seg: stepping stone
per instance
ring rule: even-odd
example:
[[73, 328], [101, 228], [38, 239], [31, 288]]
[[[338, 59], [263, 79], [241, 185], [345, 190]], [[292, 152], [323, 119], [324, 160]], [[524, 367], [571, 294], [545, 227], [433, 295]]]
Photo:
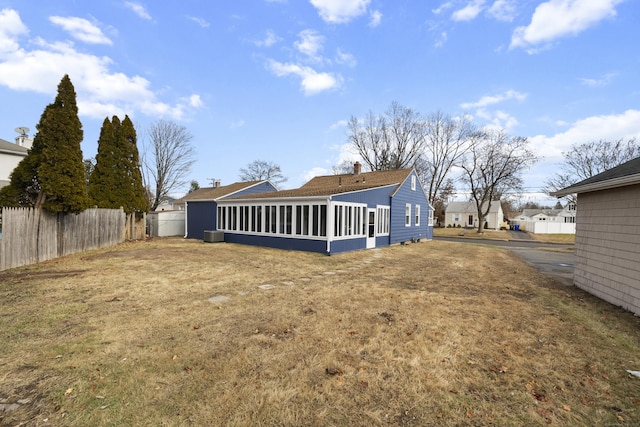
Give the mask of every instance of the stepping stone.
[[270, 284], [263, 284], [265, 285], [260, 285], [257, 287], [263, 290], [269, 290], [275, 288], [275, 286]]
[[301, 278], [298, 280], [305, 282], [307, 282], [311, 280], [310, 278], [304, 277], [305, 278]]
[[327, 272], [322, 273], [325, 275], [335, 275], [336, 273], [331, 271], [327, 271]]
[[216, 296], [209, 298], [208, 301], [214, 303], [220, 303], [228, 301], [230, 298], [226, 296], [222, 295], [216, 295]]
[[291, 286], [295, 284], [294, 283], [293, 281], [283, 281], [282, 284], [287, 286]]

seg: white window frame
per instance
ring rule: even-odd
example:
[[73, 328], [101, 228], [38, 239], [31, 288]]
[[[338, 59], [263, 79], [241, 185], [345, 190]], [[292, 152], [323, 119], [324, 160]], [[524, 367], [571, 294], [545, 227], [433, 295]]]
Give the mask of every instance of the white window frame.
[[376, 227], [376, 236], [380, 236], [389, 235], [390, 231], [390, 206], [381, 205], [377, 205], [376, 208], [377, 222]]
[[410, 203], [406, 203], [405, 208], [405, 227], [410, 227], [411, 225], [411, 205]]
[[367, 205], [362, 203], [342, 202], [332, 202], [332, 219], [331, 223], [333, 240], [349, 239], [362, 237], [366, 237], [366, 227], [362, 227], [363, 216], [362, 212], [367, 212]]
[[429, 209], [428, 222], [428, 226], [433, 226], [434, 224], [434, 213], [433, 209]]
[[420, 226], [420, 205], [418, 204], [415, 205], [414, 214], [415, 222], [415, 226]]
[[413, 175], [411, 177], [411, 189], [412, 191], [416, 191], [416, 177], [417, 176]]

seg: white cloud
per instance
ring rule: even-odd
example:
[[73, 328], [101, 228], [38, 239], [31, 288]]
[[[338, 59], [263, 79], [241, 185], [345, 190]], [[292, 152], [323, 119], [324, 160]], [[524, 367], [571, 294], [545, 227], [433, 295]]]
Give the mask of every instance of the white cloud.
[[619, 114], [592, 116], [582, 119], [572, 123], [570, 128], [564, 132], [551, 136], [539, 135], [529, 138], [537, 153], [542, 153], [548, 158], [562, 158], [562, 152], [568, 151], [573, 144], [580, 144], [601, 139], [606, 140], [614, 140], [632, 138], [640, 138], [640, 110], [631, 110], [631, 109]]
[[539, 5], [535, 10], [529, 25], [516, 28], [513, 33], [510, 48], [523, 48], [528, 49], [530, 53], [535, 52], [534, 47], [548, 44], [561, 37], [578, 34], [602, 20], [616, 15], [615, 6], [622, 2], [622, 0], [550, 0]]
[[486, 0], [472, 0], [467, 3], [467, 5], [461, 9], [454, 11], [451, 18], [455, 21], [469, 21], [475, 19], [482, 10], [483, 10], [484, 4]]
[[601, 77], [597, 79], [591, 78], [581, 78], [579, 79], [584, 85], [592, 87], [600, 87], [607, 86], [617, 75], [617, 73], [607, 73]]
[[152, 18], [150, 14], [149, 14], [144, 6], [138, 3], [129, 1], [124, 1], [124, 5], [131, 10], [137, 15], [141, 18], [147, 20], [152, 20]]
[[305, 183], [317, 176], [325, 176], [330, 174], [328, 170], [325, 168], [319, 167], [315, 167], [309, 170], [308, 170], [303, 173], [303, 178]]
[[277, 43], [282, 40], [281, 38], [277, 36], [275, 32], [272, 30], [267, 30], [265, 37], [263, 39], [255, 41], [254, 43], [256, 46], [263, 47], [269, 47]]
[[479, 108], [483, 108], [495, 104], [514, 99], [520, 101], [526, 99], [527, 95], [514, 90], [509, 90], [503, 93], [495, 95], [489, 95], [481, 97], [478, 101], [474, 102], [470, 102], [461, 104], [461, 108], [466, 109]]
[[514, 19], [516, 12], [516, 7], [513, 0], [496, 0], [487, 11], [488, 15], [493, 18], [500, 21], [510, 22]]
[[78, 40], [92, 44], [106, 44], [111, 45], [112, 41], [102, 33], [101, 29], [86, 19], [77, 17], [71, 17], [51, 16], [49, 19], [52, 23], [59, 26]]
[[434, 46], [438, 48], [442, 47], [447, 40], [448, 36], [447, 32], [445, 31], [444, 31], [440, 33], [439, 37], [434, 44]]
[[192, 94], [189, 98], [189, 104], [191, 107], [198, 108], [204, 105], [204, 104], [199, 94]]
[[305, 29], [298, 34], [299, 40], [294, 43], [295, 48], [313, 62], [322, 62], [323, 60], [320, 54], [323, 49], [324, 37], [314, 30], [309, 29]]
[[328, 90], [336, 89], [342, 85], [342, 76], [324, 72], [318, 72], [310, 67], [287, 63], [281, 63], [274, 60], [267, 60], [267, 68], [278, 77], [283, 77], [291, 75], [295, 75], [301, 79], [301, 88], [306, 95], [313, 95]]
[[452, 1], [448, 1], [444, 3], [437, 8], [436, 9], [432, 9], [432, 13], [436, 14], [436, 15], [440, 14], [444, 11], [453, 7], [454, 5]]
[[331, 125], [330, 128], [332, 130], [337, 130], [341, 128], [346, 128], [348, 124], [348, 121], [346, 120], [339, 120]]
[[210, 27], [210, 23], [204, 19], [200, 17], [188, 16], [188, 20], [189, 19], [196, 23], [201, 27], [203, 28], [207, 28]]
[[[171, 105], [159, 100], [155, 92], [151, 88], [151, 82], [141, 76], [128, 76], [123, 73], [112, 70], [113, 62], [109, 57], [78, 52], [70, 42], [48, 42], [38, 37], [29, 42], [36, 48], [30, 50], [20, 47], [17, 36], [28, 31], [21, 23], [19, 15], [12, 11], [3, 10], [0, 14], [0, 24], [7, 15], [16, 21], [8, 27], [0, 25], [0, 44], [5, 49], [0, 54], [0, 84], [14, 90], [28, 91], [54, 95], [58, 84], [63, 75], [69, 74], [76, 90], [79, 113], [84, 116], [103, 118], [107, 115], [127, 113], [131, 115], [138, 111], [148, 115], [168, 116], [178, 119], [182, 118], [188, 109], [198, 105], [199, 97], [192, 96], [183, 103]], [[10, 34], [6, 28], [12, 29]]]
[[370, 0], [310, 0], [310, 2], [318, 11], [322, 19], [327, 22], [337, 24], [346, 23], [357, 17], [366, 13]]
[[377, 11], [373, 11], [370, 13], [370, 17], [369, 26], [373, 28], [374, 28], [380, 25], [382, 18], [382, 13], [376, 10]]
[[230, 128], [233, 129], [238, 129], [242, 127], [246, 124], [245, 120], [241, 119], [231, 123]]
[[0, 58], [2, 57], [3, 53], [18, 50], [19, 46], [17, 39], [19, 36], [28, 34], [29, 30], [22, 22], [19, 15], [15, 10], [7, 9], [2, 9], [0, 12]]
[[351, 54], [344, 52], [340, 49], [338, 49], [336, 53], [336, 59], [335, 59], [338, 64], [342, 64], [347, 65], [347, 66], [352, 68], [356, 66], [357, 62], [354, 56]]

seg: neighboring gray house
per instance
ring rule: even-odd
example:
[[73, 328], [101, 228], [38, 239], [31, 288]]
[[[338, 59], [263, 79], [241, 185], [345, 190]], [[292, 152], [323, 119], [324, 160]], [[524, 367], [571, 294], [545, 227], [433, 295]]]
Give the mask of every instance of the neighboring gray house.
[[[445, 213], [445, 226], [478, 228], [478, 215], [475, 202], [471, 201], [465, 201], [463, 202], [450, 202], [447, 207]], [[500, 201], [492, 201], [490, 207], [489, 213], [485, 219], [488, 229], [498, 230], [503, 226], [504, 216]], [[482, 208], [486, 210], [486, 203]]]
[[579, 287], [607, 301], [640, 315], [640, 157], [551, 194], [560, 197], [576, 193], [579, 207], [576, 217], [576, 228], [574, 284]]
[[568, 204], [562, 209], [524, 209], [521, 214], [512, 219], [519, 221], [547, 221], [565, 223], [574, 223], [576, 214], [576, 204]]
[[[12, 172], [21, 160], [25, 158], [31, 145], [31, 139], [24, 140], [18, 138], [16, 138], [17, 143], [12, 143], [6, 140], [0, 139], [0, 188], [1, 188], [9, 184], [10, 176]], [[23, 146], [19, 144], [23, 142]]]

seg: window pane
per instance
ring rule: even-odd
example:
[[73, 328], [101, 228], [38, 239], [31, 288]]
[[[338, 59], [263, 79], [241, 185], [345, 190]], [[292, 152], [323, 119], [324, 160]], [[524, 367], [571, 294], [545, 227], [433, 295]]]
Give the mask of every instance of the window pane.
[[284, 234], [285, 230], [285, 206], [283, 205], [279, 207], [279, 232], [280, 234]]
[[263, 220], [262, 215], [262, 206], [257, 206], [256, 209], [256, 217], [257, 215], [256, 222], [256, 231], [258, 232], [262, 232], [263, 228], [262, 223]]
[[314, 236], [318, 236], [319, 234], [319, 212], [318, 205], [313, 205], [312, 208], [312, 235]]
[[309, 235], [310, 214], [310, 209], [309, 205], [305, 205], [304, 207], [303, 205], [303, 213], [302, 230], [302, 234], [305, 235]]
[[327, 219], [327, 206], [325, 205], [321, 205], [320, 208], [320, 236], [326, 236], [327, 234], [327, 223], [326, 225]]
[[286, 228], [285, 230], [286, 234], [292, 234], [292, 222], [293, 208], [291, 205], [287, 205], [286, 208]]

